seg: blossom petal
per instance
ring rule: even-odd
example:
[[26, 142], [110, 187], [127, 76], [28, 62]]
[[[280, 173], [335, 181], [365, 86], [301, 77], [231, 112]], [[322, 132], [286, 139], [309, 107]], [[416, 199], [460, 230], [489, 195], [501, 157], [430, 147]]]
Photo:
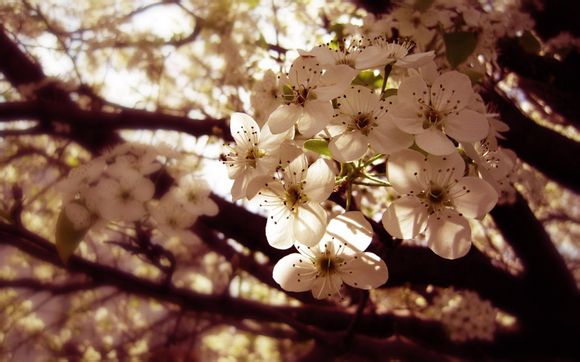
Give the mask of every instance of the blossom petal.
[[446, 187], [447, 185], [455, 183], [464, 176], [465, 168], [465, 162], [458, 152], [454, 152], [444, 156], [437, 156], [429, 155], [427, 159], [429, 178], [432, 182], [442, 187]]
[[371, 289], [376, 288], [384, 284], [388, 278], [388, 269], [384, 261], [374, 253], [367, 253], [359, 253], [355, 258], [350, 259], [342, 266], [340, 268], [342, 279], [345, 283], [351, 286], [363, 289]]
[[155, 191], [155, 187], [154, 183], [150, 180], [146, 178], [141, 178], [134, 187], [132, 191], [133, 197], [138, 201], [144, 202], [150, 200], [153, 196]]
[[270, 129], [273, 134], [277, 134], [282, 133], [290, 129], [301, 117], [303, 112], [303, 108], [295, 104], [288, 105], [281, 105], [272, 112], [269, 117], [267, 123]]
[[364, 155], [368, 149], [368, 139], [358, 131], [348, 131], [336, 137], [333, 137], [329, 143], [329, 149], [334, 159], [340, 162], [346, 163], [347, 162], [351, 162], [358, 159]]
[[298, 253], [294, 253], [286, 256], [279, 260], [273, 269], [273, 279], [285, 290], [295, 292], [303, 292], [312, 289], [312, 284], [315, 279], [315, 267], [311, 261], [303, 255]]
[[397, 127], [394, 124], [388, 117], [382, 117], [384, 118], [377, 121], [378, 125], [376, 128], [371, 131], [368, 137], [370, 144], [378, 153], [389, 154], [409, 147], [413, 144], [414, 136], [402, 131]]
[[467, 254], [471, 246], [471, 231], [470, 226], [467, 220], [456, 212], [451, 210], [445, 210], [441, 212], [431, 215], [427, 224], [427, 229], [425, 233], [429, 248], [438, 255], [447, 259], [457, 259]]
[[266, 226], [266, 236], [269, 244], [276, 249], [287, 249], [293, 246], [294, 240], [292, 230], [293, 216], [286, 207], [285, 207], [275, 209], [280, 211], [272, 214], [268, 218]]
[[311, 137], [326, 127], [332, 120], [334, 111], [332, 105], [329, 101], [310, 101], [305, 103], [304, 107], [304, 111], [298, 120], [297, 125], [298, 131], [305, 137]]
[[322, 73], [322, 69], [317, 58], [310, 55], [305, 55], [297, 58], [292, 64], [288, 74], [289, 83], [297, 88], [304, 87], [309, 89], [309, 86], [317, 84], [319, 81]]
[[298, 207], [296, 211], [298, 213], [293, 218], [292, 225], [287, 225], [288, 229], [292, 228], [293, 232], [294, 240], [299, 242], [307, 246], [314, 246], [319, 242], [324, 234], [326, 227], [327, 217], [326, 212], [323, 207], [316, 203], [310, 202]]
[[308, 169], [303, 190], [306, 194], [309, 200], [317, 202], [323, 202], [331, 195], [335, 182], [335, 175], [329, 165], [327, 160], [320, 158], [311, 165]]
[[462, 109], [469, 105], [474, 95], [470, 79], [466, 75], [456, 71], [451, 71], [442, 74], [435, 80], [431, 88], [431, 103], [435, 110], [442, 112], [451, 111], [457, 111]]
[[373, 68], [385, 65], [389, 60], [389, 54], [382, 48], [378, 46], [368, 46], [356, 57], [355, 64], [355, 68], [360, 69], [366, 69]]
[[404, 194], [411, 192], [417, 194], [422, 191], [428, 186], [426, 162], [426, 158], [420, 153], [414, 150], [409, 149], [405, 149], [392, 154], [389, 158], [387, 164], [387, 176], [390, 183], [397, 192]]
[[428, 63], [433, 60], [435, 55], [433, 51], [426, 52], [413, 54], [411, 54], [406, 56], [398, 60], [395, 64], [400, 67], [409, 68], [417, 68], [427, 64]]
[[396, 126], [403, 131], [410, 134], [420, 134], [425, 132], [423, 125], [423, 114], [418, 103], [407, 101], [403, 98], [399, 98], [399, 96], [395, 96], [393, 102], [394, 103], [389, 114]]
[[445, 122], [445, 133], [458, 141], [465, 142], [476, 142], [481, 140], [487, 136], [489, 128], [489, 124], [486, 118], [483, 114], [467, 109], [462, 110], [462, 111], [451, 113], [447, 118]]
[[338, 100], [340, 113], [344, 113], [353, 116], [370, 113], [378, 108], [381, 104], [378, 96], [374, 92], [374, 91], [366, 87], [354, 85], [344, 91], [344, 94]]
[[450, 154], [456, 151], [456, 149], [452, 141], [444, 134], [440, 131], [434, 127], [430, 127], [426, 132], [419, 134], [415, 135], [415, 141], [418, 146], [425, 151], [434, 155], [442, 156]]
[[498, 195], [494, 188], [487, 182], [476, 177], [467, 176], [462, 178], [450, 189], [449, 193], [452, 197], [452, 201], [457, 211], [469, 218], [483, 218], [496, 204], [498, 200]]
[[382, 218], [382, 223], [385, 229], [394, 237], [402, 239], [409, 239], [414, 237], [424, 230], [427, 224], [428, 216], [428, 205], [416, 197], [412, 196], [405, 196], [392, 202], [387, 209]]
[[353, 256], [363, 252], [370, 244], [372, 240], [373, 232], [371, 225], [360, 211], [350, 211], [331, 219], [328, 225], [326, 233], [323, 239], [325, 240], [329, 239], [333, 242], [335, 251], [341, 249], [341, 253]]
[[358, 73], [358, 71], [345, 64], [339, 64], [328, 68], [322, 76], [315, 92], [317, 99], [324, 101], [328, 101], [339, 96], [350, 84], [352, 80]]
[[[248, 140], [248, 134], [251, 134], [253, 132], [259, 132], [259, 127], [255, 120], [247, 114], [243, 113], [236, 112], [231, 115], [230, 122], [230, 131], [232, 136], [237, 144], [245, 144]], [[259, 133], [256, 133], [254, 137], [256, 140]]]
[[312, 287], [312, 295], [317, 299], [321, 299], [333, 296], [339, 294], [340, 287], [342, 286], [342, 278], [338, 274], [332, 273], [325, 276], [321, 276], [314, 280]]
[[401, 83], [399, 88], [397, 92], [397, 97], [407, 102], [414, 102], [422, 104], [429, 104], [429, 89], [426, 83], [421, 76], [412, 76], [404, 79]]

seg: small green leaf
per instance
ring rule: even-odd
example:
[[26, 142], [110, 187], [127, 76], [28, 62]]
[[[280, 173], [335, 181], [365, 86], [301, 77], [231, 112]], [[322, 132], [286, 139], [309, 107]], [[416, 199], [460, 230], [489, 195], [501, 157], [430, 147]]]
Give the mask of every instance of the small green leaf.
[[309, 139], [311, 140], [307, 140], [304, 144], [304, 148], [309, 150], [326, 156], [331, 157], [331, 155], [330, 151], [328, 147], [328, 141], [323, 139]]
[[352, 85], [359, 85], [375, 89], [381, 87], [383, 77], [380, 74], [376, 76], [372, 70], [366, 70], [360, 72], [357, 76], [352, 82]]
[[383, 99], [386, 98], [397, 95], [397, 93], [398, 89], [394, 88], [389, 88], [391, 89], [386, 89], [382, 97]]
[[257, 42], [256, 43], [257, 46], [263, 49], [267, 49], [266, 50], [269, 48], [269, 44], [268, 43], [263, 35], [264, 34], [260, 34], [260, 36]]
[[90, 228], [81, 229], [79, 230], [75, 229], [73, 222], [69, 218], [63, 208], [58, 216], [55, 235], [56, 243], [56, 247], [60, 258], [65, 265], [71, 256], [77, 248], [81, 241]]
[[538, 54], [541, 50], [542, 46], [540, 40], [530, 31], [525, 31], [519, 39], [519, 43], [522, 48], [523, 49], [527, 52], [531, 54]]
[[474, 32], [470, 32], [458, 31], [444, 34], [444, 40], [446, 48], [446, 56], [452, 68], [456, 68], [461, 64], [472, 54], [476, 47], [478, 39], [478, 34]]

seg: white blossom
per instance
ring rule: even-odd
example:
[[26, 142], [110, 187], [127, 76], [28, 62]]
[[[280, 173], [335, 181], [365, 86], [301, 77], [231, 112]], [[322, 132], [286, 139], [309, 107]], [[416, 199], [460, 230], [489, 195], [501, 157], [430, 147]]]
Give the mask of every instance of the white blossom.
[[401, 83], [390, 114], [396, 125], [402, 130], [415, 136], [415, 141], [420, 148], [434, 155], [448, 155], [455, 151], [455, 146], [449, 137], [460, 142], [476, 142], [486, 137], [489, 129], [488, 122], [484, 115], [467, 108], [474, 96], [469, 78], [463, 74], [454, 71], [441, 74], [430, 87], [420, 76], [413, 76], [406, 79]]
[[467, 218], [481, 219], [496, 205], [498, 194], [490, 184], [476, 177], [464, 176], [465, 164], [458, 152], [443, 157], [431, 156], [426, 157], [417, 151], [406, 149], [391, 155], [387, 164], [388, 177], [394, 189], [402, 196], [391, 203], [384, 214], [382, 221], [385, 228], [392, 236], [405, 239], [413, 238], [424, 231], [430, 248], [438, 255], [450, 259], [460, 258], [469, 251], [471, 244], [471, 230]]
[[196, 215], [216, 216], [219, 211], [217, 204], [210, 198], [210, 188], [207, 182], [203, 179], [191, 176], [187, 176], [180, 179], [178, 187], [172, 190], [175, 194], [175, 198], [181, 201], [185, 212]]
[[383, 36], [379, 36], [371, 40], [371, 45], [364, 48], [356, 58], [355, 68], [359, 69], [364, 69], [380, 67], [390, 64], [395, 67], [412, 68], [417, 68], [424, 65], [433, 60], [434, 56], [434, 52], [432, 51], [413, 54], [409, 54], [414, 43], [408, 42], [390, 42]]
[[283, 177], [266, 182], [258, 194], [259, 205], [268, 209], [269, 213], [266, 228], [266, 236], [270, 245], [279, 249], [286, 249], [291, 247], [296, 241], [308, 245], [314, 245], [319, 241], [325, 230], [327, 219], [326, 212], [320, 204], [328, 198], [334, 187], [335, 175], [325, 160], [319, 159], [308, 167], [306, 156], [302, 155], [293, 160], [283, 172]]
[[330, 221], [326, 232], [318, 244], [310, 246], [295, 244], [298, 252], [283, 257], [275, 266], [273, 272], [274, 280], [284, 289], [289, 291], [300, 292], [311, 290], [313, 296], [317, 299], [327, 298], [338, 294], [343, 282], [353, 287], [364, 289], [377, 288], [388, 280], [388, 270], [386, 264], [376, 254], [364, 251], [372, 241], [372, 227], [364, 217], [362, 213], [353, 211], [337, 216]]
[[106, 178], [102, 178], [96, 186], [91, 191], [90, 199], [95, 203], [101, 217], [106, 220], [115, 220], [131, 222], [136, 221], [143, 217], [146, 213], [145, 202], [150, 201], [154, 194], [155, 187], [152, 181], [142, 176], [134, 170], [126, 170], [126, 173], [115, 175], [118, 177]]
[[241, 113], [235, 113], [231, 115], [230, 128], [231, 132], [236, 144], [226, 156], [225, 164], [228, 166], [228, 173], [230, 178], [234, 179], [234, 183], [231, 191], [232, 197], [235, 201], [244, 197], [253, 198], [260, 187], [248, 189], [251, 183], [257, 176], [270, 175], [278, 165], [280, 161], [279, 153], [281, 144], [290, 137], [290, 130], [273, 136], [267, 124], [261, 130], [253, 118], [248, 115]]
[[282, 84], [284, 84], [283, 95], [285, 104], [278, 107], [270, 116], [267, 122], [273, 134], [283, 133], [295, 126], [298, 133], [305, 137], [311, 137], [325, 128], [332, 118], [333, 110], [330, 100], [341, 94], [350, 83], [353, 77], [353, 72], [349, 66], [342, 64], [327, 68], [324, 72], [318, 59], [313, 56], [301, 56], [295, 60]]
[[399, 130], [388, 116], [389, 101], [380, 99], [372, 90], [361, 86], [351, 86], [338, 100], [338, 108], [328, 130], [332, 137], [329, 146], [333, 158], [341, 162], [351, 162], [363, 156], [367, 150], [369, 143], [376, 152], [387, 154], [411, 146], [413, 142], [413, 136]]

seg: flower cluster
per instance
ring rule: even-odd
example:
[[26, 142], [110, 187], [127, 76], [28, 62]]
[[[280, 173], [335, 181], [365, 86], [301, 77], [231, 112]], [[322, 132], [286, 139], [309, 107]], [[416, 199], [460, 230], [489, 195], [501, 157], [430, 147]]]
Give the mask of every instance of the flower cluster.
[[[387, 279], [387, 269], [374, 254], [361, 254], [369, 244], [352, 246], [356, 237], [340, 224], [349, 224], [357, 230], [369, 230], [366, 219], [379, 217], [349, 210], [361, 208], [361, 198], [390, 201], [382, 214], [382, 225], [393, 237], [404, 239], [425, 238], [429, 247], [439, 256], [450, 259], [462, 257], [471, 247], [471, 220], [481, 220], [497, 203], [500, 195], [510, 191], [510, 179], [515, 160], [512, 152], [499, 148], [497, 138], [508, 127], [489, 113], [468, 76], [456, 70], [438, 69], [435, 51], [425, 51], [434, 24], [452, 22], [459, 12], [430, 7], [415, 10], [409, 15], [403, 7], [393, 15], [401, 35], [414, 37], [415, 42], [405, 38], [395, 38], [381, 20], [370, 17], [359, 33], [351, 28], [352, 36], [301, 52], [285, 73], [276, 76], [269, 71], [262, 82], [255, 85], [252, 101], [258, 121], [243, 113], [232, 114], [230, 126], [235, 142], [223, 156], [233, 182], [232, 193], [234, 200], [245, 198], [253, 200], [268, 214], [265, 234], [271, 246], [280, 249], [296, 248], [299, 252], [285, 257], [275, 266], [274, 277], [284, 289], [295, 291], [311, 290], [316, 298], [337, 295], [342, 282], [355, 287], [376, 287]], [[331, 196], [347, 211], [328, 222], [327, 211]], [[408, 15], [417, 18], [427, 26], [423, 31], [411, 30], [404, 18]], [[344, 250], [357, 250], [357, 259], [366, 261], [355, 268]], [[334, 232], [335, 228], [341, 229], [345, 234]]]
[[442, 289], [434, 299], [433, 304], [430, 308], [433, 312], [435, 317], [440, 319], [445, 328], [448, 332], [451, 340], [462, 342], [475, 339], [492, 341], [494, 337], [496, 329], [496, 323], [497, 311], [489, 301], [482, 300], [477, 293], [469, 291], [460, 293], [452, 288]]
[[209, 197], [210, 190], [207, 182], [191, 175], [180, 178], [177, 185], [172, 187], [160, 197], [156, 197], [156, 187], [154, 182], [158, 173], [165, 167], [166, 161], [177, 156], [172, 151], [161, 148], [128, 143], [116, 147], [104, 155], [96, 158], [90, 162], [72, 170], [68, 178], [58, 186], [64, 192], [63, 209], [66, 216], [76, 230], [86, 230], [103, 226], [112, 221], [129, 223], [151, 219], [160, 231], [169, 236], [178, 235], [193, 225], [199, 215], [215, 216], [218, 212], [217, 205]]

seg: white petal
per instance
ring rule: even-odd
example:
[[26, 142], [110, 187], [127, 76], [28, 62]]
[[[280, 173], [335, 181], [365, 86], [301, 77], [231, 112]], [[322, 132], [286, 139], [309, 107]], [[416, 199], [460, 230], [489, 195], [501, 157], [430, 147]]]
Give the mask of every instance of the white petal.
[[277, 134], [282, 133], [290, 129], [300, 118], [303, 112], [303, 107], [293, 104], [288, 105], [280, 105], [269, 117], [267, 123], [270, 129], [273, 134]]
[[364, 251], [371, 244], [373, 233], [372, 227], [361, 212], [357, 211], [350, 211], [336, 217], [329, 222], [325, 236], [322, 239], [326, 241], [331, 240], [334, 245], [335, 250], [339, 250], [346, 255], [355, 255]]
[[309, 202], [298, 207], [296, 211], [298, 213], [294, 216], [292, 225], [288, 225], [288, 227], [293, 229], [294, 240], [299, 242], [307, 246], [314, 246], [320, 241], [326, 228], [327, 217], [326, 212], [319, 204]]
[[428, 205], [416, 197], [412, 196], [405, 196], [396, 200], [390, 204], [383, 216], [382, 223], [385, 229], [394, 237], [402, 239], [408, 239], [413, 238], [426, 228], [428, 216]]
[[316, 57], [320, 62], [320, 64], [325, 65], [335, 65], [337, 58], [334, 51], [326, 46], [322, 45], [314, 48], [310, 51], [306, 53], [300, 55], [312, 55]]
[[268, 218], [266, 226], [266, 236], [269, 244], [276, 249], [287, 249], [293, 246], [293, 236], [292, 232], [293, 216], [286, 207], [282, 207], [275, 209], [279, 212], [272, 213]]
[[321, 78], [317, 87], [314, 91], [318, 99], [322, 101], [328, 101], [339, 96], [350, 84], [352, 80], [358, 73], [358, 71], [344, 64], [333, 66], [328, 68]]
[[219, 213], [219, 209], [217, 204], [212, 200], [208, 198], [201, 203], [200, 208], [203, 212], [204, 215], [211, 216], [209, 217], [215, 216]]
[[230, 122], [230, 132], [237, 144], [242, 144], [246, 142], [248, 138], [248, 133], [255, 132], [259, 132], [259, 127], [253, 118], [248, 115], [244, 113], [235, 112], [231, 115]]
[[259, 144], [258, 148], [263, 149], [268, 152], [272, 152], [278, 149], [280, 146], [286, 139], [290, 139], [293, 135], [293, 131], [291, 127], [286, 131], [281, 133], [276, 134], [272, 134], [272, 133], [268, 124], [267, 124], [261, 129]]
[[425, 156], [415, 150], [405, 149], [392, 154], [389, 158], [387, 164], [387, 176], [389, 181], [395, 190], [401, 194], [405, 194], [412, 191], [416, 194], [426, 189], [428, 185], [426, 162]]
[[445, 121], [445, 133], [452, 137], [458, 141], [467, 142], [476, 142], [481, 140], [487, 136], [489, 128], [489, 123], [484, 115], [468, 109], [465, 109], [458, 112], [454, 112], [450, 114]]
[[142, 202], [150, 200], [153, 196], [155, 191], [155, 186], [152, 181], [146, 178], [141, 178], [132, 191], [133, 195], [135, 199]]
[[471, 103], [474, 93], [472, 88], [470, 79], [465, 75], [456, 71], [450, 71], [441, 75], [436, 79], [431, 88], [431, 103], [436, 111], [458, 111], [464, 108]]
[[467, 220], [456, 212], [451, 210], [445, 210], [442, 212], [431, 215], [427, 224], [426, 236], [429, 248], [438, 255], [447, 259], [456, 259], [466, 255], [471, 246], [471, 230]]
[[355, 68], [360, 69], [366, 69], [373, 68], [385, 65], [390, 60], [387, 52], [382, 48], [378, 46], [368, 46], [356, 57], [355, 64]]
[[316, 57], [307, 55], [305, 56], [301, 56], [296, 59], [291, 66], [288, 75], [289, 82], [294, 86], [298, 88], [302, 86], [307, 88], [318, 83], [321, 77], [322, 69]]
[[498, 195], [494, 188], [487, 182], [476, 177], [462, 177], [457, 184], [456, 184], [450, 189], [449, 194], [453, 197], [452, 201], [457, 211], [469, 218], [483, 218], [495, 205], [498, 199]]
[[406, 102], [414, 102], [424, 104], [428, 104], [429, 98], [429, 89], [427, 85], [421, 76], [411, 76], [403, 80], [397, 92], [397, 97]]
[[314, 280], [315, 272], [315, 267], [311, 261], [303, 255], [297, 253], [293, 253], [280, 259], [273, 269], [273, 279], [285, 290], [295, 292], [302, 292], [312, 289], [312, 284]]
[[329, 149], [334, 159], [343, 163], [355, 161], [364, 155], [368, 149], [368, 138], [358, 131], [348, 131], [336, 137], [333, 137], [329, 143]]
[[395, 96], [393, 102], [394, 103], [389, 114], [395, 125], [404, 132], [411, 134], [420, 134], [425, 132], [423, 125], [423, 111], [418, 103], [403, 99], [398, 96]]
[[340, 113], [345, 113], [349, 115], [356, 115], [369, 113], [376, 109], [381, 105], [378, 97], [374, 92], [374, 91], [366, 87], [355, 85], [347, 88], [341, 97], [339, 97], [338, 101]]
[[414, 136], [404, 132], [394, 125], [394, 123], [387, 117], [377, 120], [378, 126], [371, 131], [368, 137], [370, 144], [377, 152], [385, 154], [390, 154], [409, 147], [413, 144]]
[[299, 132], [305, 137], [311, 137], [326, 127], [332, 120], [334, 111], [332, 105], [329, 101], [307, 101], [304, 106], [304, 110], [301, 116], [298, 120], [297, 127]]
[[430, 127], [426, 132], [419, 134], [415, 135], [415, 141], [418, 146], [425, 151], [431, 154], [441, 156], [450, 154], [456, 151], [456, 149], [452, 141], [444, 134], [440, 131], [434, 127]]
[[361, 253], [355, 258], [349, 259], [340, 269], [343, 281], [347, 284], [351, 286], [363, 289], [369, 289], [376, 288], [384, 284], [388, 278], [388, 270], [384, 261], [374, 253]]
[[334, 189], [335, 179], [335, 175], [329, 165], [329, 161], [321, 158], [314, 162], [308, 169], [303, 190], [306, 194], [309, 200], [317, 202], [323, 202], [328, 198]]
[[302, 182], [305, 178], [307, 173], [308, 167], [308, 162], [306, 156], [302, 154], [292, 160], [284, 171], [284, 179], [287, 184], [298, 184]]
[[428, 52], [412, 54], [406, 56], [395, 63], [397, 66], [407, 68], [417, 68], [427, 64], [434, 59], [434, 54], [433, 50]]
[[340, 287], [342, 286], [342, 278], [337, 274], [330, 274], [324, 277], [319, 277], [313, 282], [312, 287], [312, 293], [315, 299], [320, 299], [330, 297], [334, 295], [339, 294]]
[[437, 156], [429, 155], [427, 159], [429, 178], [432, 182], [442, 187], [446, 187], [447, 185], [455, 183], [464, 176], [465, 168], [465, 162], [458, 152], [454, 152], [444, 156]]

